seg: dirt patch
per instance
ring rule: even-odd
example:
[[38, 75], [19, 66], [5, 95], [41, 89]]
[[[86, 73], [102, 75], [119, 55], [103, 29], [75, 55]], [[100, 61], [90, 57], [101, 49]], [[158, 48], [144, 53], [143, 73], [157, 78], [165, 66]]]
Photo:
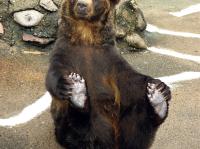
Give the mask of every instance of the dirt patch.
[[40, 56], [20, 55], [16, 56], [9, 55], [11, 56], [5, 56], [7, 57], [0, 56], [0, 79], [1, 77], [0, 86], [0, 93], [1, 105], [0, 114], [1, 118], [4, 117], [10, 116], [14, 114], [19, 112], [19, 110], [21, 110], [27, 105], [31, 103], [36, 99], [42, 95], [44, 94], [45, 90], [44, 82], [45, 78], [45, 76], [48, 66], [48, 56]]

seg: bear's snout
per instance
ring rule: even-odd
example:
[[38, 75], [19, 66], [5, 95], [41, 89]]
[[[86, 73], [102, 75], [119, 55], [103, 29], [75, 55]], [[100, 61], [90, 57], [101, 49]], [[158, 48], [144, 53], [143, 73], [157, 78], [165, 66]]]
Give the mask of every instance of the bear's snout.
[[78, 3], [77, 4], [77, 10], [78, 14], [85, 15], [87, 15], [88, 7], [86, 3], [80, 2]]
[[92, 0], [77, 0], [75, 7], [75, 10], [74, 10], [77, 17], [84, 18], [91, 15], [91, 13], [90, 15], [93, 4]]

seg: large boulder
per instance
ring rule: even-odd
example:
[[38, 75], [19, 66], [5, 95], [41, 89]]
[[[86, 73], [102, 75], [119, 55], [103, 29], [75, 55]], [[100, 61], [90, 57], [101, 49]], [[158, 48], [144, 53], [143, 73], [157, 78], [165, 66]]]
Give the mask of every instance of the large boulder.
[[26, 11], [15, 12], [14, 15], [14, 20], [19, 24], [22, 26], [26, 27], [30, 27], [37, 26], [40, 22], [44, 16], [43, 14], [35, 10], [24, 10]]
[[118, 46], [121, 48], [129, 49], [131, 50], [146, 49], [147, 47], [142, 37], [143, 36], [143, 32], [146, 28], [146, 24], [147, 25], [142, 12], [138, 6], [135, 0], [124, 0], [126, 1], [122, 1], [118, 6], [116, 10], [115, 17], [115, 24], [117, 40]]

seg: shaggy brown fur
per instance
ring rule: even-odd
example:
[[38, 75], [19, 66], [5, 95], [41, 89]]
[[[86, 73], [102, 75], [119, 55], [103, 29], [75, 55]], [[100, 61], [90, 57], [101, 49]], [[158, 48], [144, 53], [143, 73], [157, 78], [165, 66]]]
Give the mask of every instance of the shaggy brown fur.
[[[138, 73], [116, 52], [115, 43], [115, 38], [112, 24], [113, 20], [112, 15], [114, 7], [119, 0], [65, 0], [62, 6], [61, 19], [58, 35], [46, 80], [46, 84], [47, 90], [51, 93], [53, 100], [51, 107], [51, 111], [55, 126], [55, 133], [57, 141], [63, 146], [69, 149], [147, 149], [151, 144], [158, 126], [164, 121], [167, 116], [167, 111], [165, 116], [161, 117], [156, 113], [147, 96], [147, 89], [148, 83], [154, 83], [167, 102], [171, 97], [169, 89], [165, 84], [148, 76]], [[85, 80], [87, 92], [87, 100], [83, 109], [75, 107], [66, 93], [70, 93], [72, 84], [66, 77], [72, 72], [81, 75]]]
[[[114, 6], [117, 2], [117, 0], [113, 0], [111, 4], [109, 0], [104, 0], [100, 1], [98, 2], [102, 4], [98, 7], [102, 7], [105, 9], [104, 10], [103, 14], [94, 15], [94, 10], [90, 12], [88, 16], [88, 20], [81, 20], [77, 18], [75, 13], [74, 12], [75, 6], [71, 6], [70, 2], [68, 1], [64, 1], [62, 7], [61, 17], [62, 21], [59, 30], [60, 37], [62, 33], [63, 34], [70, 40], [71, 44], [81, 45], [94, 45], [101, 44], [105, 42], [114, 42], [114, 34], [112, 30], [113, 25], [113, 18], [112, 20], [113, 15], [113, 11], [112, 11]], [[113, 41], [108, 41], [111, 40]]]

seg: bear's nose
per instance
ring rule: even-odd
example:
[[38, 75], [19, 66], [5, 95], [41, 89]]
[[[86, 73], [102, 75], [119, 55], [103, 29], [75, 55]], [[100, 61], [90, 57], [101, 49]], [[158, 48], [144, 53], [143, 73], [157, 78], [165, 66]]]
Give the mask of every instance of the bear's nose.
[[79, 2], [78, 4], [77, 2], [77, 7], [80, 12], [82, 13], [86, 13], [87, 11], [87, 4], [86, 4]]

